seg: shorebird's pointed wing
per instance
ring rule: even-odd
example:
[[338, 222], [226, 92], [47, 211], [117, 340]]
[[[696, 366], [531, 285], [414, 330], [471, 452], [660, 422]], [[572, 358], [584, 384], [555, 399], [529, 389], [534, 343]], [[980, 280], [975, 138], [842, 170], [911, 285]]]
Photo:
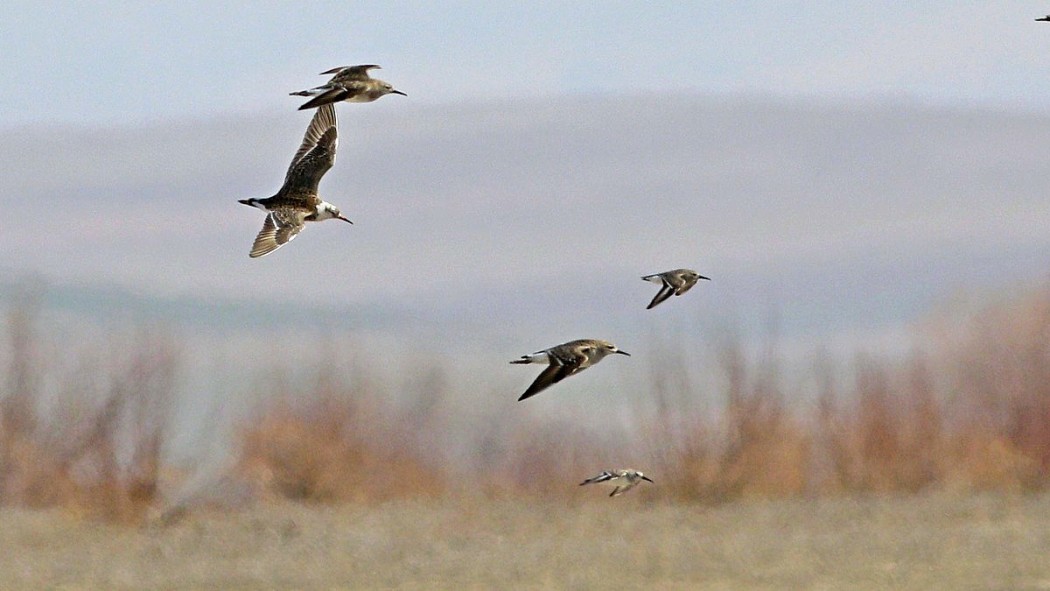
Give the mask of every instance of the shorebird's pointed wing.
[[615, 475], [608, 471], [604, 471], [597, 476], [587, 479], [580, 484], [580, 486], [590, 484], [606, 482], [616, 477]]
[[663, 284], [646, 309], [651, 309], [666, 300], [674, 294], [675, 290], [665, 279]]
[[335, 67], [320, 73], [319, 75], [325, 75], [336, 74], [351, 67], [352, 66], [342, 66], [338, 67]]
[[314, 114], [306, 131], [302, 142], [291, 162], [288, 173], [290, 173], [302, 159], [316, 147], [326, 145], [327, 140], [322, 141], [322, 139], [329, 130], [337, 128], [337, 120], [334, 107], [319, 109]]
[[272, 252], [293, 239], [303, 228], [305, 213], [289, 210], [275, 210], [265, 217], [263, 226], [256, 238], [249, 256], [254, 259]]
[[321, 178], [334, 165], [338, 140], [337, 125], [334, 105], [324, 105], [316, 111], [304, 136], [303, 142], [293, 158], [286, 175], [283, 190], [290, 188], [300, 188], [315, 192]]
[[368, 71], [372, 69], [381, 69], [380, 65], [369, 64], [364, 65], [359, 65], [334, 68], [321, 73], [321, 75], [334, 74], [333, 82], [338, 82], [346, 80], [366, 80], [370, 78]]
[[368, 83], [362, 80], [339, 80], [338, 76], [333, 81], [321, 88], [326, 88], [310, 100], [299, 107], [299, 110], [305, 110], [321, 106], [327, 104], [333, 104], [356, 96], [368, 91], [369, 88]]
[[340, 85], [336, 85], [330, 87], [317, 95], [307, 102], [300, 106], [298, 110], [306, 110], [325, 105], [329, 105], [343, 100], [350, 95], [346, 88]]
[[561, 365], [556, 363], [552, 363], [542, 372], [539, 375], [524, 393], [519, 397], [518, 401], [522, 401], [535, 395], [552, 385], [562, 380], [576, 372], [579, 366], [578, 365]]

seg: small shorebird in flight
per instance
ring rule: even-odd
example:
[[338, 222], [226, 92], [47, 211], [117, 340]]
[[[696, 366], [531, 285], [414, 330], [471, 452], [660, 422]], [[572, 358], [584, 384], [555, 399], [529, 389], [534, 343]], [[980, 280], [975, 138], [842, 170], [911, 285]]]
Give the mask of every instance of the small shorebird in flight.
[[238, 202], [268, 212], [261, 230], [257, 236], [248, 256], [255, 258], [268, 254], [291, 240], [303, 229], [305, 222], [337, 219], [353, 224], [350, 220], [343, 216], [338, 208], [320, 198], [317, 192], [319, 182], [323, 176], [334, 164], [338, 140], [334, 107], [330, 104], [323, 106], [316, 111], [306, 131], [302, 144], [295, 155], [287, 172], [283, 185], [275, 195], [262, 199], [245, 199]]
[[371, 69], [380, 69], [379, 65], [355, 65], [357, 66], [338, 67], [321, 73], [320, 75], [335, 74], [326, 84], [310, 89], [289, 93], [294, 96], [308, 96], [315, 97], [298, 108], [303, 110], [342, 101], [359, 103], [364, 102], [372, 102], [388, 94], [395, 94], [407, 96], [404, 92], [394, 89], [392, 85], [382, 80], [371, 78], [367, 71]]
[[549, 364], [521, 396], [518, 402], [531, 397], [552, 385], [597, 363], [609, 354], [619, 354], [630, 356], [627, 352], [620, 350], [610, 342], [596, 339], [583, 339], [569, 342], [527, 355], [522, 355], [521, 359], [510, 361], [511, 364], [545, 363]]
[[661, 288], [646, 309], [651, 309], [673, 296], [679, 296], [685, 293], [695, 285], [699, 279], [711, 280], [689, 269], [677, 269], [665, 272], [642, 277], [643, 280], [662, 284]]
[[647, 477], [641, 472], [630, 469], [624, 469], [622, 470], [607, 470], [596, 476], [583, 481], [580, 486], [591, 484], [601, 484], [610, 485], [615, 487], [609, 496], [613, 497], [623, 494], [640, 483], [642, 480], [653, 483], [651, 479]]

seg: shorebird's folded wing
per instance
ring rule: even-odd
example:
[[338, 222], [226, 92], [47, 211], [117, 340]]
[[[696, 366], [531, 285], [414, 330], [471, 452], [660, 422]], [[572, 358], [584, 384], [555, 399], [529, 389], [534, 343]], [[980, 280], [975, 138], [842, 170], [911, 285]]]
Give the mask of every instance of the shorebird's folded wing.
[[256, 237], [249, 255], [252, 258], [257, 258], [272, 252], [293, 239], [301, 230], [305, 224], [300, 213], [275, 211], [267, 215], [262, 228]]

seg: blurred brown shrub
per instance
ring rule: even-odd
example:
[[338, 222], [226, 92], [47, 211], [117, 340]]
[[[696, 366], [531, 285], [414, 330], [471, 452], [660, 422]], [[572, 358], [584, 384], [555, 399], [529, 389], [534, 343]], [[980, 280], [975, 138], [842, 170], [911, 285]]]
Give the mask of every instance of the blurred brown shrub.
[[10, 309], [7, 319], [7, 361], [0, 392], [0, 503], [42, 508], [61, 506], [92, 517], [131, 522], [140, 520], [157, 499], [164, 447], [173, 411], [179, 351], [164, 331], [140, 331], [132, 336], [99, 340], [64, 372], [61, 367], [74, 350], [68, 343], [48, 342], [35, 332], [36, 300], [28, 299]]

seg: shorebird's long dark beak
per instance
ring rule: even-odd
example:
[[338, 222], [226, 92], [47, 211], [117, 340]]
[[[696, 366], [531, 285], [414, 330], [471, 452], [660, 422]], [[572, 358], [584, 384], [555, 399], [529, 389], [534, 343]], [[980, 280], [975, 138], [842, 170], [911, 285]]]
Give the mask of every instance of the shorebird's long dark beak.
[[404, 96], [409, 96], [407, 94], [399, 90], [391, 90], [390, 93], [392, 94], [396, 94]]
[[617, 354], [621, 354], [627, 356], [631, 356], [630, 354], [626, 352], [621, 350], [617, 350], [616, 352]]
[[653, 483], [655, 484], [653, 480], [648, 477], [643, 475], [644, 476], [641, 476], [642, 479], [651, 483]]
[[698, 279], [710, 280], [710, 278], [705, 276], [698, 276]]
[[348, 223], [352, 225], [353, 223], [352, 221], [345, 217], [341, 215], [335, 217], [338, 219]]

